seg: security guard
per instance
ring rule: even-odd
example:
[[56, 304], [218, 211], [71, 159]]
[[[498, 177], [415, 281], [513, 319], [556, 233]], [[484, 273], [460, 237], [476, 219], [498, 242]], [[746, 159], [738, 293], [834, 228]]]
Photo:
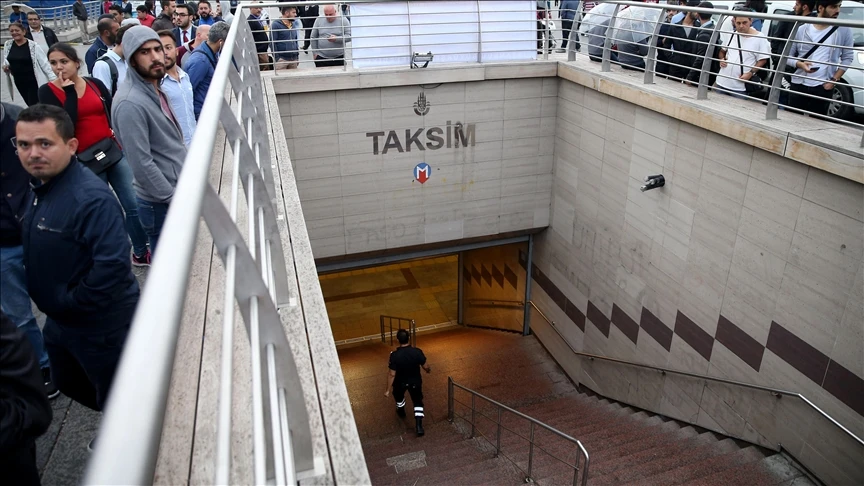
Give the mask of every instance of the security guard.
[[428, 374], [432, 370], [426, 363], [426, 358], [421, 349], [409, 345], [410, 336], [408, 330], [400, 329], [397, 333], [397, 339], [401, 346], [391, 353], [389, 360], [389, 373], [388, 384], [385, 390], [385, 397], [389, 397], [391, 386], [397, 407], [397, 413], [401, 418], [406, 416], [404, 408], [406, 404], [405, 395], [406, 390], [410, 393], [414, 407], [414, 411], [417, 437], [425, 435], [422, 423], [424, 415], [422, 387], [422, 380], [419, 367], [422, 367]]

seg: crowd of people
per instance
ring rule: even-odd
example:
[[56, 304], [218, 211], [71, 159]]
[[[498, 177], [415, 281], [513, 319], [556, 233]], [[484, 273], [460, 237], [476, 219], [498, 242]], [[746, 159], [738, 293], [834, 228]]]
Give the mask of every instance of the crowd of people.
[[[762, 19], [734, 13], [739, 12], [766, 13], [765, 0], [746, 0], [741, 6], [735, 7], [722, 26], [713, 51], [713, 58], [708, 60], [707, 84], [717, 92], [734, 97], [759, 100], [767, 98], [771, 79], [776, 71], [783, 77], [779, 104], [802, 111], [826, 117], [835, 87], [853, 62], [853, 34], [850, 28], [811, 23], [805, 23], [797, 30], [784, 65], [779, 65], [782, 52], [792, 33], [794, 22], [780, 22], [771, 40], [762, 31]], [[699, 83], [715, 24], [710, 13], [684, 12], [669, 8], [657, 36], [648, 30], [657, 18], [645, 18], [642, 13], [630, 15], [627, 7], [620, 10], [613, 38], [610, 60], [626, 69], [644, 70], [649, 49], [653, 43], [657, 50], [655, 71], [657, 75], [693, 86]], [[588, 55], [591, 60], [601, 63], [612, 11], [587, 19]], [[839, 16], [842, 0], [796, 0], [793, 11], [796, 16], [835, 19]], [[710, 1], [680, 0], [679, 5], [713, 10], [714, 6]], [[651, 8], [650, 13], [659, 16], [659, 10]]]
[[[14, 12], [2, 61], [3, 70], [12, 77], [25, 108], [7, 102], [0, 105], [0, 176], [5, 196], [0, 201], [0, 306], [2, 310], [0, 379], [4, 386], [0, 402], [3, 409], [0, 466], [15, 484], [39, 484], [35, 461], [35, 440], [51, 422], [51, 408], [47, 401], [61, 393], [96, 411], [103, 409], [139, 297], [138, 282], [131, 268], [150, 265], [221, 52], [234, 14], [222, 16], [220, 4], [214, 10], [208, 0], [179, 4], [174, 0], [161, 0], [157, 13], [149, 0], [134, 10], [129, 2], [105, 3], [92, 40], [87, 33], [88, 12], [81, 0], [76, 0], [72, 10], [81, 25], [81, 41], [88, 46], [82, 60], [75, 46], [61, 41], [36, 12]], [[246, 19], [256, 41], [261, 69], [296, 69], [301, 48], [312, 48], [316, 65], [329, 66], [344, 63], [344, 39], [351, 34], [346, 11], [340, 16], [335, 5], [325, 5], [322, 16], [306, 27], [295, 6], [281, 8], [281, 17], [271, 22], [261, 8], [252, 7]], [[33, 313], [32, 302], [47, 316], [41, 331]], [[302, 7], [304, 17], [318, 17], [318, 6]], [[15, 353], [7, 353], [7, 344], [15, 347]]]

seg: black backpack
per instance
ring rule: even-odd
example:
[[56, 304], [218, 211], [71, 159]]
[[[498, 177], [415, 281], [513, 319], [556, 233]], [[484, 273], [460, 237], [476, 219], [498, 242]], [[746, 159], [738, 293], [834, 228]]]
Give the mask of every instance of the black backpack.
[[111, 81], [110, 92], [112, 96], [116, 93], [117, 86], [118, 80], [118, 71], [114, 60], [110, 58], [107, 53], [97, 59], [97, 63], [100, 60], [105, 62], [108, 66], [110, 71]]

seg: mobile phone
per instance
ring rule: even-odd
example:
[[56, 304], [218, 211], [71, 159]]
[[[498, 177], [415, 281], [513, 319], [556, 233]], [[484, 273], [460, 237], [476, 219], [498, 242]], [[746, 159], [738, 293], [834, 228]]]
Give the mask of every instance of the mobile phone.
[[821, 68], [818, 66], [814, 66], [816, 67], [811, 67], [809, 72], [812, 73], [818, 72], [817, 71]]

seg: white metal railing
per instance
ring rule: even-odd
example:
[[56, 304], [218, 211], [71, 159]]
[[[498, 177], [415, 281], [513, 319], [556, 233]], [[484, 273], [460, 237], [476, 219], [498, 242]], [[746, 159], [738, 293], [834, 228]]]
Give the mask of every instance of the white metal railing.
[[[737, 97], [766, 105], [765, 120], [777, 119], [780, 108], [819, 118], [837, 120], [827, 114], [801, 110], [781, 101], [781, 97], [800, 96], [807, 98], [820, 98], [811, 94], [793, 92], [787, 78], [787, 60], [803, 61], [803, 53], [818, 42], [795, 41], [798, 30], [808, 23], [857, 29], [854, 34], [857, 45], [844, 46], [823, 42], [823, 46], [852, 51], [853, 59], [840, 83], [833, 89], [828, 111], [838, 111], [838, 107], [847, 107], [852, 110], [861, 109], [861, 105], [838, 96], [839, 89], [848, 89], [853, 93], [864, 89], [863, 79], [858, 73], [864, 66], [864, 6], [852, 3], [852, 15], [860, 18], [839, 19], [768, 14], [745, 10], [710, 9], [672, 5], [613, 0], [604, 2], [583, 16], [576, 38], [587, 38], [587, 53], [590, 59], [601, 63], [601, 71], [608, 72], [616, 65], [633, 70], [644, 71], [643, 83], [654, 84], [658, 76], [696, 88], [696, 100], [707, 100], [709, 88], [721, 96], [726, 96], [729, 91], [709, 82], [711, 77], [732, 78], [712, 69], [713, 62], [719, 62], [718, 54], [721, 49], [728, 51], [756, 52], [730, 43], [735, 38], [732, 17], [745, 17], [775, 22], [790, 22], [792, 26], [789, 37], [774, 37], [765, 35], [766, 40], [784, 42], [783, 52], [774, 54], [758, 72], [764, 82], [741, 80], [747, 85], [761, 88], [761, 94], [732, 94]], [[705, 47], [704, 55], [688, 54], [682, 57], [696, 60], [692, 65], [677, 64], [672, 57], [662, 58], [666, 54], [673, 56], [673, 48], [659, 46], [667, 36], [661, 35], [663, 27], [670, 27], [669, 14], [674, 12], [692, 12], [711, 14], [714, 25], [705, 29], [697, 25], [692, 28], [710, 35], [708, 41], [686, 40]], [[661, 66], [683, 68], [696, 75], [681, 79], [661, 70]], [[741, 66], [745, 72], [751, 68], [734, 61], [736, 54], [724, 60], [730, 66]], [[567, 49], [567, 60], [572, 61], [577, 58], [572, 41]], [[806, 46], [797, 58], [790, 56], [794, 44]], [[864, 128], [861, 122], [841, 120], [842, 123], [859, 128]], [[826, 61], [818, 64], [841, 68], [842, 64]], [[732, 103], [742, 103], [733, 99], [729, 98]], [[864, 147], [864, 135], [860, 144]]]
[[[58, 32], [73, 29], [78, 29], [79, 24], [72, 12], [73, 2], [68, 3], [70, 4], [53, 7], [35, 7], [33, 8], [39, 15], [45, 25]], [[88, 14], [88, 22], [95, 23], [102, 13], [102, 2], [97, 0], [83, 2]], [[3, 21], [4, 31], [8, 23], [8, 16], [4, 15]], [[4, 0], [3, 5], [11, 4], [17, 2], [5, 2]]]
[[[725, 4], [712, 9], [613, 0], [599, 3], [586, 13], [583, 1], [576, 12], [554, 8], [537, 16], [536, 2], [516, 3], [507, 9], [508, 16], [488, 17], [488, 7], [496, 2], [476, 0], [476, 10], [463, 11], [467, 2], [453, 2], [430, 13], [423, 0], [409, 2], [357, 0], [348, 2], [352, 31], [346, 38], [344, 70], [355, 68], [370, 59], [399, 61], [401, 65], [410, 66], [412, 53], [424, 53], [434, 44], [432, 67], [458, 56], [465, 62], [499, 61], [490, 55], [511, 56], [534, 52], [533, 59], [575, 61], [578, 55], [599, 62], [601, 72], [613, 71], [613, 66], [642, 71], [644, 84], [663, 82], [684, 83], [693, 88], [694, 98], [704, 100], [710, 96], [727, 97], [727, 92], [714, 85], [714, 77], [729, 78], [713, 71], [721, 42], [732, 38], [732, 13]], [[855, 103], [854, 95], [864, 91], [864, 21], [864, 5], [846, 2], [847, 14], [837, 19], [769, 14], [736, 10], [733, 15], [773, 22], [787, 22], [793, 25], [788, 37], [765, 36], [768, 41], [777, 41], [785, 46], [782, 52], [775, 52], [759, 73], [763, 79], [760, 96], [749, 94], [729, 99], [731, 103], [745, 105], [753, 101], [766, 105], [765, 119], [777, 119], [779, 110], [799, 112], [863, 129], [861, 105]], [[855, 28], [854, 62], [831, 92], [827, 113], [811, 113], [790, 106], [787, 97], [819, 98], [812, 94], [792, 92], [786, 67], [793, 44], [811, 45], [815, 42], [795, 42], [795, 34], [806, 23]], [[676, 63], [671, 57], [676, 52], [662, 41], [671, 39], [665, 32], [673, 12], [708, 12], [714, 20], [713, 28], [693, 27], [709, 36], [709, 40], [686, 40], [704, 48], [704, 53], [684, 56], [692, 64], [685, 66]], [[314, 58], [303, 49], [310, 24], [301, 29], [297, 49], [284, 49], [285, 44], [274, 42], [273, 22], [277, 21], [284, 3], [260, 3], [270, 14], [270, 28], [266, 39], [257, 42], [268, 53], [270, 60], [261, 64], [272, 69], [281, 54], [295, 59], [300, 68], [314, 68]], [[398, 15], [391, 11], [378, 13], [362, 7], [371, 3], [405, 4], [404, 12]], [[667, 70], [670, 66], [685, 68], [694, 75], [687, 79], [670, 76]], [[563, 29], [564, 14], [574, 15], [570, 31]], [[333, 2], [313, 0], [302, 4], [322, 6]], [[731, 66], [739, 66], [736, 54], [726, 61]], [[566, 49], [552, 47], [565, 38], [567, 43]], [[311, 24], [315, 19], [300, 15], [301, 21]], [[277, 69], [275, 75], [284, 75], [293, 71]], [[821, 65], [837, 67], [838, 63], [826, 62]], [[749, 80], [745, 84], [756, 86], [755, 81]], [[838, 49], [847, 47], [826, 43]], [[356, 27], [371, 25], [375, 27], [362, 29]], [[739, 52], [734, 44], [729, 51]]]
[[[297, 295], [290, 290], [274, 205], [275, 193], [262, 84], [247, 22], [233, 22], [222, 50], [160, 239], [160, 252], [155, 256], [112, 388], [95, 449], [84, 483], [90, 484], [151, 484], [159, 448], [180, 325], [200, 219], [204, 220], [225, 267], [221, 361], [213, 484], [230, 483], [231, 453], [232, 372], [234, 365], [235, 302], [247, 329], [251, 350], [254, 476], [243, 480], [248, 483], [294, 484], [299, 478], [316, 474], [309, 418], [296, 366], [277, 308], [299, 306]], [[208, 179], [218, 130], [221, 124], [233, 154], [230, 203], [227, 208]], [[248, 220], [245, 239], [236, 223], [242, 181]]]
[[[495, 448], [495, 457], [502, 456], [507, 459], [516, 467], [525, 474], [525, 483], [536, 482], [533, 476], [534, 454], [535, 448], [544, 453], [556, 461], [573, 470], [572, 486], [586, 486], [588, 482], [590, 458], [588, 452], [580, 441], [538, 420], [453, 381], [452, 377], [448, 377], [448, 421], [452, 423], [456, 417], [466, 421], [471, 425], [470, 437], [475, 437], [477, 433]], [[561, 453], [554, 453], [546, 450], [539, 446], [535, 437], [535, 429], [545, 430], [557, 437], [571, 443], [577, 453], [574, 465], [559, 457]], [[524, 471], [514, 460], [503, 453], [501, 444], [502, 430], [506, 430], [515, 436], [528, 442], [528, 453], [527, 466]], [[529, 430], [528, 437], [523, 436], [517, 432], [503, 425], [504, 412], [529, 422]], [[495, 438], [488, 437], [478, 430], [478, 415], [496, 426]], [[493, 418], [479, 411], [476, 402], [477, 397], [495, 407], [497, 416]], [[472, 399], [470, 405], [455, 399], [456, 388], [468, 393]], [[458, 414], [455, 410], [456, 402], [470, 410], [470, 417]], [[581, 481], [579, 473], [581, 469]]]

